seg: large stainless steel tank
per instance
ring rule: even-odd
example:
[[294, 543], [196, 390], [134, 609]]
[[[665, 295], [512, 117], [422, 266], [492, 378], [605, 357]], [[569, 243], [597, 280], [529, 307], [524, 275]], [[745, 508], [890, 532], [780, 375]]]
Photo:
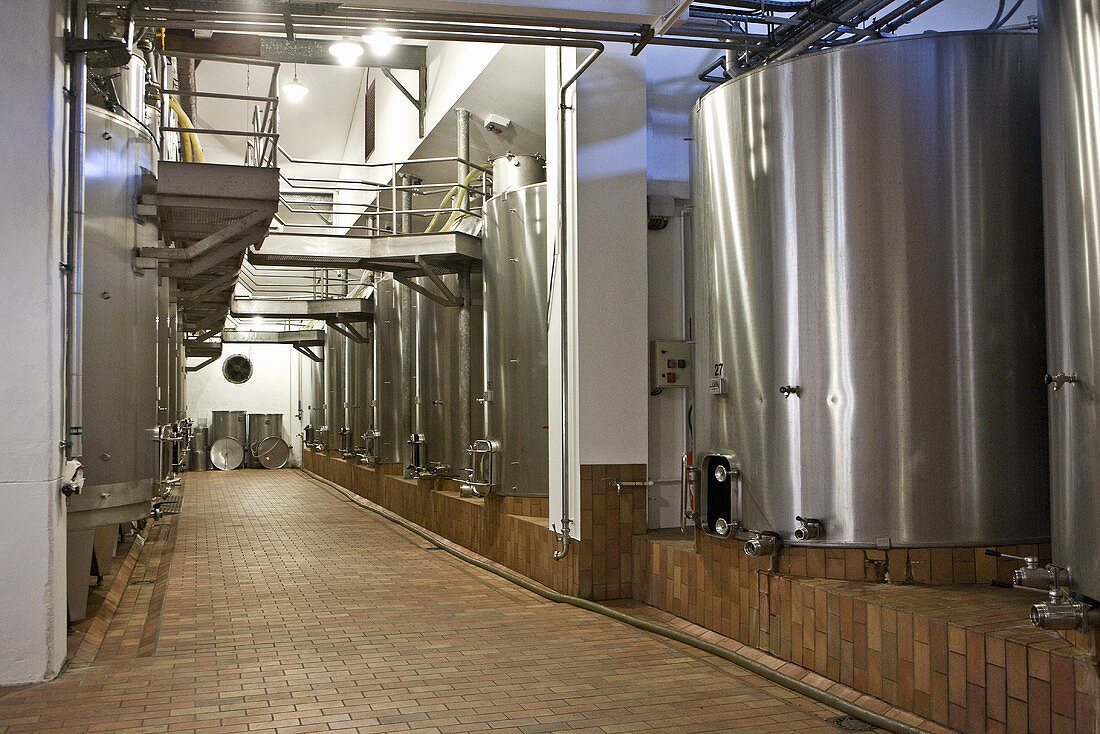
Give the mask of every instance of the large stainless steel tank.
[[411, 383], [413, 360], [411, 291], [387, 276], [376, 283], [375, 340], [375, 428], [379, 433], [377, 444], [377, 458], [382, 463], [404, 463], [407, 456], [407, 443], [413, 427]]
[[357, 331], [366, 338], [366, 342], [347, 341], [345, 348], [345, 422], [351, 433], [353, 448], [364, 448], [363, 435], [370, 430], [373, 418], [374, 364], [374, 325], [369, 323], [356, 324]]
[[485, 392], [489, 399], [484, 404], [485, 438], [499, 442], [494, 489], [507, 494], [546, 496], [549, 491], [547, 304], [548, 295], [547, 256], [547, 185], [538, 184], [506, 192], [487, 201], [485, 209], [485, 235], [483, 243]]
[[[156, 271], [135, 269], [134, 248], [157, 245], [157, 231], [153, 224], [135, 221], [134, 206], [142, 191], [142, 171], [154, 170], [155, 152], [147, 133], [111, 113], [91, 107], [87, 111], [89, 132], [86, 151], [85, 257], [83, 313], [83, 458], [86, 480], [84, 491], [68, 500], [70, 618], [74, 620], [84, 617], [94, 529], [148, 517], [156, 478], [157, 364], [158, 289]], [[99, 558], [101, 564], [109, 564], [109, 559]]]
[[713, 90], [697, 103], [695, 192], [699, 229], [701, 319], [696, 358], [706, 374], [696, 397], [697, 454], [726, 454], [740, 469], [731, 513], [747, 528], [791, 538], [799, 515], [824, 522], [824, 544], [936, 546], [1023, 542], [1049, 536], [1046, 406], [1038, 379], [1045, 364], [1039, 157], [1037, 39], [1027, 32], [986, 32], [926, 35], [863, 44], [780, 63], [742, 76]]
[[[417, 327], [417, 372], [415, 382], [417, 414], [417, 431], [426, 435], [427, 447], [425, 461], [430, 465], [443, 465], [445, 475], [459, 476], [469, 463], [467, 448], [471, 439], [469, 422], [474, 409], [471, 385], [482, 385], [481, 364], [481, 277], [471, 273], [468, 290], [479, 297], [459, 307], [441, 305], [422, 294], [415, 295]], [[440, 276], [451, 293], [460, 294], [463, 290], [460, 276], [456, 274]], [[464, 340], [468, 351], [468, 373], [464, 375], [461, 368]]]
[[309, 377], [303, 380], [303, 386], [300, 397], [302, 408], [307, 424], [319, 429], [326, 424], [324, 405], [325, 399], [325, 365], [323, 360], [319, 362], [302, 356], [302, 369], [309, 372]]
[[209, 428], [209, 435], [210, 445], [223, 438], [233, 438], [246, 450], [248, 446], [248, 427], [246, 411], [224, 411], [212, 411], [212, 416]]
[[330, 327], [326, 329], [325, 359], [325, 412], [330, 441], [330, 448], [339, 448], [340, 432], [345, 426], [345, 395], [344, 391], [345, 369], [346, 337]]
[[1045, 191], [1049, 356], [1047, 364], [1050, 375], [1076, 375], [1077, 381], [1063, 386], [1049, 395], [1051, 427], [1052, 535], [1054, 562], [1069, 566], [1078, 591], [1100, 601], [1100, 450], [1100, 417], [1096, 392], [1100, 379], [1100, 358], [1096, 346], [1100, 336], [1100, 306], [1095, 287], [1100, 280], [1100, 157], [1100, 77], [1096, 76], [1095, 60], [1100, 52], [1100, 2], [1096, 0], [1045, 0], [1040, 5], [1044, 183]]

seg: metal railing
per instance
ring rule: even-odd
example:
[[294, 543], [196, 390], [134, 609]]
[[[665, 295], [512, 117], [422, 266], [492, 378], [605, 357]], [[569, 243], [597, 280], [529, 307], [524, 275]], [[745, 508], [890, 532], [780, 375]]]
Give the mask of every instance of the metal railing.
[[[173, 56], [188, 59], [202, 59], [253, 66], [265, 66], [271, 68], [271, 75], [266, 95], [260, 95], [206, 92], [196, 90], [170, 89], [165, 85], [156, 89], [162, 97], [161, 114], [161, 160], [169, 160], [175, 146], [167, 145], [166, 134], [201, 136], [211, 135], [247, 138], [245, 165], [260, 167], [276, 167], [279, 138], [279, 63], [254, 59], [173, 52]], [[183, 124], [171, 125], [170, 101], [172, 97], [179, 98], [187, 97], [243, 101], [255, 103], [250, 127], [243, 129], [199, 127], [194, 120], [190, 126]], [[177, 114], [177, 123], [181, 122]]]
[[[318, 176], [296, 175], [280, 172], [280, 179], [286, 188], [280, 194], [280, 205], [285, 211], [321, 217], [322, 223], [292, 222], [276, 217], [282, 229], [280, 234], [299, 234], [316, 236], [363, 237], [420, 231], [449, 231], [470, 218], [481, 220], [484, 202], [491, 194], [491, 169], [457, 156], [435, 157], [376, 163], [297, 158], [278, 145], [278, 158], [291, 165], [368, 169], [371, 173], [382, 172], [389, 175], [388, 181]], [[465, 181], [427, 183], [407, 170], [446, 163], [463, 165], [471, 172]], [[298, 192], [332, 192], [334, 200], [320, 204], [305, 204], [293, 198]], [[375, 197], [362, 203], [337, 201], [338, 194]], [[356, 215], [355, 221], [347, 226], [335, 224], [335, 218], [340, 214]], [[413, 220], [428, 221], [423, 227], [412, 225]], [[435, 206], [436, 197], [442, 197]]]

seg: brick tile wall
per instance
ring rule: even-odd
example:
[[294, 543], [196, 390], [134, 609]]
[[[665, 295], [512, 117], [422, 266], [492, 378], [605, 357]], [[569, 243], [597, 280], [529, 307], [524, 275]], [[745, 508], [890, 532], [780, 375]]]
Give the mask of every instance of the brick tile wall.
[[459, 495], [457, 482], [442, 479], [412, 480], [401, 478], [401, 465], [393, 464], [371, 467], [343, 458], [337, 451], [322, 452], [305, 449], [302, 467], [381, 505], [442, 536], [517, 571], [553, 589], [578, 596], [601, 600], [631, 598], [633, 578], [633, 535], [645, 531], [645, 487], [624, 488], [619, 495], [608, 481], [644, 481], [645, 465], [582, 466], [582, 542], [574, 543], [567, 558], [557, 562], [552, 556], [558, 545], [555, 535], [548, 530], [549, 498], [490, 495], [485, 498], [464, 498]]
[[[635, 536], [634, 598], [810, 669], [823, 676], [954, 729], [969, 732], [1100, 732], [1096, 711], [1100, 689], [1094, 651], [1057, 634], [1037, 630], [1029, 625], [1027, 611], [1037, 595], [970, 582], [941, 587], [871, 583], [845, 579], [863, 565], [862, 551], [845, 550], [806, 555], [786, 549], [773, 572], [770, 561], [745, 557], [741, 542], [706, 537], [689, 540], [656, 540]], [[948, 566], [963, 565], [963, 579], [1000, 576], [995, 563], [980, 566], [971, 549], [966, 553], [947, 550]], [[790, 575], [793, 570], [811, 576], [823, 561], [838, 578], [801, 578]]]

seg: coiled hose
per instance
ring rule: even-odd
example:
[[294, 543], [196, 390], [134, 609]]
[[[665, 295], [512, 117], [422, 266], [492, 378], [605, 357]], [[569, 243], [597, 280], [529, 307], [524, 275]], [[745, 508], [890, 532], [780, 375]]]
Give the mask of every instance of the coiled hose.
[[924, 730], [895, 720], [775, 670], [760, 662], [723, 647], [710, 643], [678, 630], [637, 618], [596, 602], [553, 591], [521, 575], [499, 568], [481, 559], [458, 550], [417, 525], [307, 470], [299, 469], [301, 473], [318, 483], [336, 490], [356, 505], [381, 516], [433, 544], [463, 561], [502, 578], [555, 603], [562, 603], [602, 615], [644, 631], [664, 637], [721, 658], [771, 682], [893, 734], [927, 734]]

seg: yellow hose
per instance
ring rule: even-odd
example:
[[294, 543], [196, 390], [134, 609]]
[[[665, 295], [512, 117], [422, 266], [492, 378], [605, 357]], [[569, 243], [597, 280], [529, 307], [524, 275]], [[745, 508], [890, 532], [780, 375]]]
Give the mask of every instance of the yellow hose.
[[[464, 205], [469, 193], [467, 189], [482, 172], [476, 168], [471, 170], [460, 186], [452, 187], [440, 203], [440, 208], [460, 208]], [[467, 213], [459, 211], [453, 211], [441, 231], [448, 231]], [[425, 231], [431, 232], [442, 215], [447, 212], [441, 211], [434, 215]], [[447, 206], [450, 201], [450, 207]]]
[[[182, 158], [184, 162], [205, 163], [203, 150], [197, 136], [190, 132], [181, 133]], [[169, 97], [169, 108], [175, 113], [179, 121], [179, 128], [194, 128], [193, 124], [176, 97]]]

